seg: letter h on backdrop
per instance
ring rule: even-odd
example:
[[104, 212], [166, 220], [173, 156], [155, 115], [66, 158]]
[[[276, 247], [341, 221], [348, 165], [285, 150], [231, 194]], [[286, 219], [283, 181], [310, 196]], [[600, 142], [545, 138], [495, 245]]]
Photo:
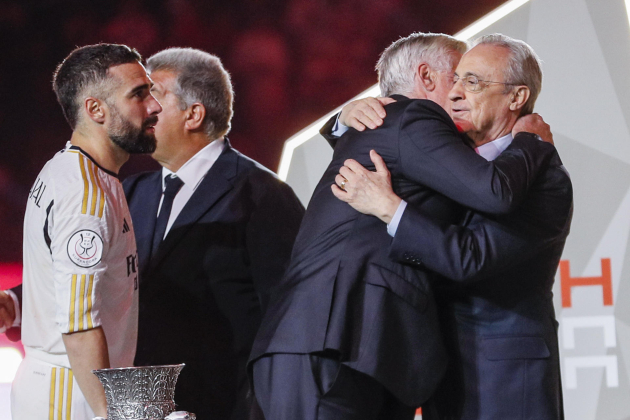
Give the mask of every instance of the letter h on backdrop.
[[[601, 276], [589, 277], [571, 277], [569, 261], [565, 260], [561, 261], [559, 267], [560, 275], [562, 308], [572, 307], [572, 299], [571, 292], [574, 287], [585, 286], [601, 286], [603, 294], [603, 306], [613, 306], [613, 297], [611, 267], [611, 262], [609, 258], [601, 258]], [[618, 370], [617, 355], [601, 355], [597, 356], [565, 357], [565, 386], [569, 389], [577, 389], [577, 368], [587, 368], [604, 367], [606, 374], [606, 382], [608, 388], [618, 387]], [[603, 329], [605, 347], [610, 348], [616, 347], [615, 319], [613, 315], [600, 316], [563, 317], [563, 348], [568, 349], [575, 349], [575, 330], [579, 328], [590, 328], [597, 327]]]

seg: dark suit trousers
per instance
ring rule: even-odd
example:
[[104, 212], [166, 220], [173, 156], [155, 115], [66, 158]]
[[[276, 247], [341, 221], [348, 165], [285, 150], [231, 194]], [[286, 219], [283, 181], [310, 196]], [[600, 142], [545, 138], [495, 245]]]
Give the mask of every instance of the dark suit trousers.
[[273, 354], [261, 358], [253, 364], [253, 380], [256, 397], [267, 420], [413, 420], [416, 410], [401, 403], [377, 381], [369, 376], [348, 367], [336, 360], [320, 354]]

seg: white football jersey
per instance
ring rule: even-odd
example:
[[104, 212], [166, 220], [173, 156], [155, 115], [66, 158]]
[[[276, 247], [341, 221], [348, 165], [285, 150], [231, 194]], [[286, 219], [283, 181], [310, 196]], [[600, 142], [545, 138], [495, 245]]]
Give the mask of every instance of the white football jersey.
[[115, 175], [98, 166], [93, 159], [79, 148], [68, 143], [65, 149], [54, 156], [42, 169], [29, 194], [24, 223], [24, 251], [22, 340], [28, 355], [58, 366], [70, 367], [61, 333], [77, 332], [102, 326], [107, 340], [111, 367], [132, 366], [135, 354], [137, 335], [138, 290], [137, 251], [131, 218], [121, 184]]

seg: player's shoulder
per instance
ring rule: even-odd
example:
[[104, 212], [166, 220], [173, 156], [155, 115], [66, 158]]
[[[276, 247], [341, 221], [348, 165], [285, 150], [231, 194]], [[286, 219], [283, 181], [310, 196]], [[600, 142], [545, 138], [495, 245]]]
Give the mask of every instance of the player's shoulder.
[[54, 184], [56, 208], [64, 208], [71, 213], [87, 214], [101, 217], [107, 203], [108, 191], [111, 186], [109, 179], [113, 175], [104, 169], [100, 168], [92, 158], [80, 149], [68, 148], [58, 153], [46, 164], [46, 177]]
[[93, 172], [91, 168], [92, 162], [81, 153], [73, 150], [66, 149], [59, 152], [50, 160], [46, 164], [43, 171], [56, 185], [65, 189], [74, 187], [83, 184], [84, 179], [89, 178], [89, 172]]

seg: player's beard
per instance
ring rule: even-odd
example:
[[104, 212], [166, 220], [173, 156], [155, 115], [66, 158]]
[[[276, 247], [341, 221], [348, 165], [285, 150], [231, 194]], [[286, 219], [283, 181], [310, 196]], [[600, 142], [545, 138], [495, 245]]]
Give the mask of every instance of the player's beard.
[[156, 148], [156, 140], [154, 134], [147, 134], [145, 130], [149, 126], [153, 126], [158, 122], [158, 117], [154, 115], [147, 118], [139, 128], [135, 126], [118, 111], [116, 107], [110, 105], [112, 122], [108, 135], [111, 141], [125, 151], [131, 154], [136, 154], [153, 153]]

